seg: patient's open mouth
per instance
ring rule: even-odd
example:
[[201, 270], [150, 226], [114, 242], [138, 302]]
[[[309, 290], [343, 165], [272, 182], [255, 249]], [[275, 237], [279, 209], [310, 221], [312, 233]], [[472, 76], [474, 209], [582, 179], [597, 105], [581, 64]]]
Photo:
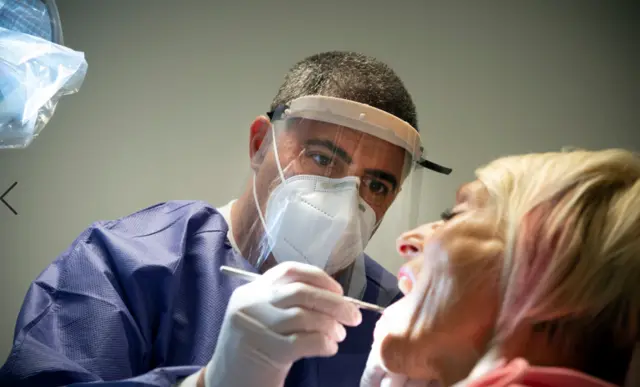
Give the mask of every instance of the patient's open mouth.
[[410, 268], [405, 265], [399, 270], [398, 277], [398, 286], [405, 295], [409, 293], [411, 290], [415, 281], [415, 278]]
[[415, 254], [419, 251], [416, 247], [411, 244], [401, 244], [399, 247], [400, 252], [406, 255], [411, 255]]

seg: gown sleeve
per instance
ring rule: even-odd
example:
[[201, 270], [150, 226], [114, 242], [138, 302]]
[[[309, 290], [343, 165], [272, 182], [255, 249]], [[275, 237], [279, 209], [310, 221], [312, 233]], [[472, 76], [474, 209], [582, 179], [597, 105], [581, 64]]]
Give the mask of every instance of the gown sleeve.
[[17, 320], [11, 352], [6, 362], [0, 370], [0, 386], [73, 386], [128, 386], [168, 387], [200, 369], [201, 365], [191, 365], [157, 368], [160, 362], [154, 354], [154, 345], [158, 340], [158, 320], [171, 309], [172, 296], [176, 291], [176, 274], [183, 264], [182, 253], [189, 229], [201, 214], [195, 208], [173, 203], [159, 205], [114, 222], [96, 223], [81, 234], [67, 250], [39, 275], [29, 288]]

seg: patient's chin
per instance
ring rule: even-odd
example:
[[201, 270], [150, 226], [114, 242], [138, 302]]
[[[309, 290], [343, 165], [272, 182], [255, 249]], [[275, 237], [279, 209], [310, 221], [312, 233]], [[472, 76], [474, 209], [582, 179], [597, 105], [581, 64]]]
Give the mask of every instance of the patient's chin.
[[387, 335], [382, 341], [380, 348], [381, 358], [385, 367], [391, 372], [406, 375], [412, 379], [431, 381], [438, 381], [440, 386], [450, 386], [466, 377], [480, 357], [481, 354], [459, 337], [455, 337], [447, 333], [422, 333], [420, 337], [410, 338], [393, 334]]

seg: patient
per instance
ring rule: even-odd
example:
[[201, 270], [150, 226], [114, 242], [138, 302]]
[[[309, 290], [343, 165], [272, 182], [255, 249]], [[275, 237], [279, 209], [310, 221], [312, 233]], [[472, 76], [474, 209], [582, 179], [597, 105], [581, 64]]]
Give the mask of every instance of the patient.
[[454, 208], [443, 213], [443, 222], [424, 226], [400, 236], [398, 250], [411, 259], [401, 270], [399, 282], [407, 296], [386, 310], [378, 325], [374, 346], [389, 372], [406, 375], [415, 380], [438, 380], [442, 386], [531, 386], [558, 387], [619, 386], [623, 384], [640, 326], [640, 157], [624, 150], [607, 150], [594, 152], [581, 151], [524, 155], [499, 159], [477, 171], [477, 180], [459, 188]]

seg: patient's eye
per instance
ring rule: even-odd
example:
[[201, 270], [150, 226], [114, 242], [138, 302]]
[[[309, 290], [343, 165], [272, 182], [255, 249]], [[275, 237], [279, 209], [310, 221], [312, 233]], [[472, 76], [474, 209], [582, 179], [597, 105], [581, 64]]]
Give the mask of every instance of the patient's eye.
[[457, 215], [457, 214], [452, 211], [452, 209], [446, 209], [446, 210], [442, 212], [440, 216], [443, 221], [447, 221], [450, 220]]

